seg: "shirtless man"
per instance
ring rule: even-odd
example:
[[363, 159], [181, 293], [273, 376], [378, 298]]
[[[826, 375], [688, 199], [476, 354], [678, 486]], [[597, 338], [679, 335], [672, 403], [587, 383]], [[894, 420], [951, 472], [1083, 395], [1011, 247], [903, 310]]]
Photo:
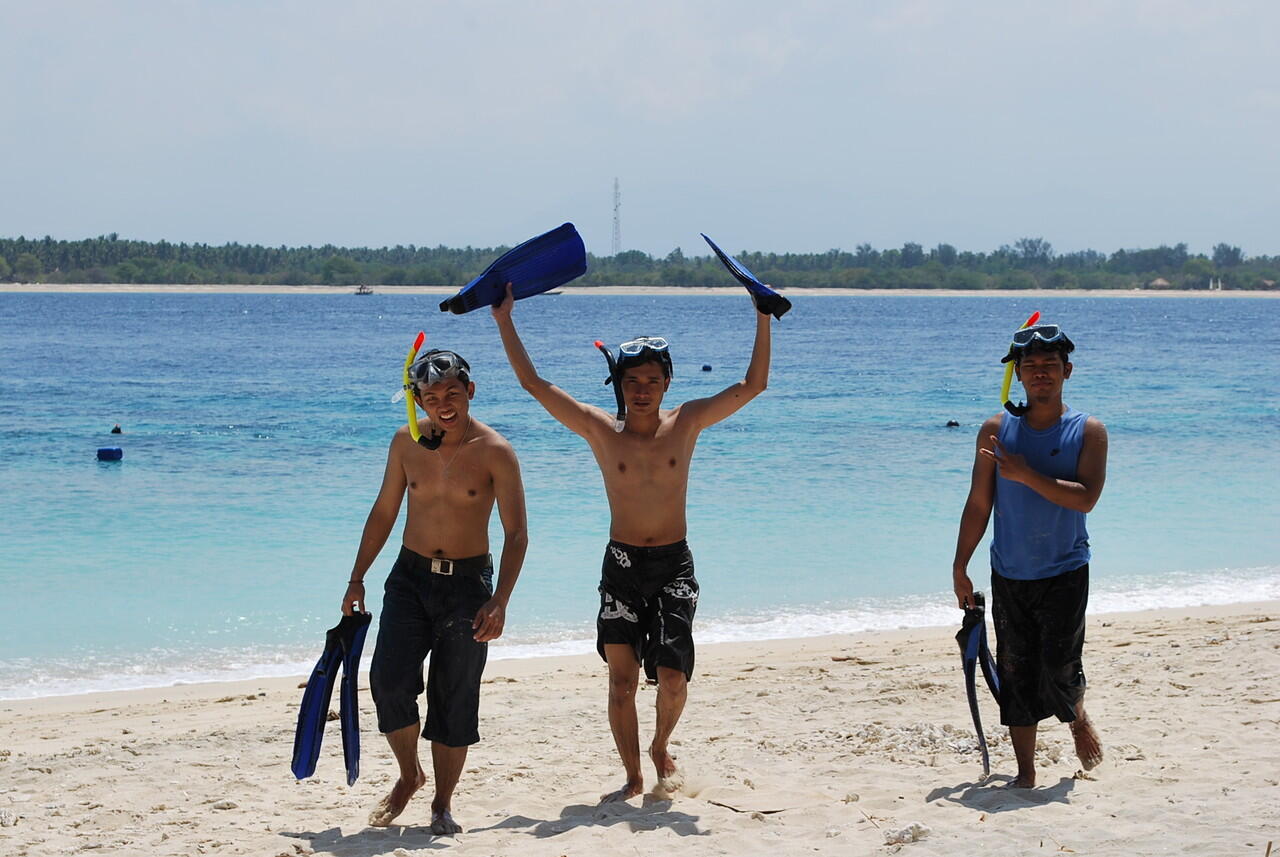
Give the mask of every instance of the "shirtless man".
[[679, 789], [682, 779], [667, 745], [685, 704], [695, 661], [691, 627], [699, 591], [686, 541], [686, 499], [690, 461], [700, 432], [734, 413], [766, 389], [770, 358], [770, 316], [758, 312], [753, 352], [745, 379], [709, 398], [692, 400], [667, 411], [659, 408], [671, 381], [672, 365], [665, 339], [644, 337], [623, 345], [611, 382], [620, 386], [625, 402], [625, 424], [617, 431], [614, 417], [599, 407], [582, 403], [538, 375], [512, 321], [513, 298], [509, 287], [507, 297], [493, 312], [509, 360], [520, 383], [553, 417], [587, 441], [602, 472], [611, 514], [610, 539], [604, 555], [596, 645], [609, 668], [608, 716], [615, 743], [626, 772], [625, 786], [604, 796], [603, 801], [624, 800], [641, 794], [644, 788], [635, 697], [642, 663], [649, 681], [657, 680], [656, 723], [649, 754], [658, 776], [658, 794], [665, 796]]
[[970, 492], [961, 519], [953, 568], [953, 587], [960, 607], [971, 605], [974, 588], [966, 566], [982, 538], [994, 507], [996, 513], [990, 555], [993, 618], [997, 642], [1001, 721], [1009, 729], [1018, 769], [1012, 788], [1033, 788], [1036, 781], [1034, 761], [1038, 722], [1052, 716], [1069, 724], [1081, 766], [1087, 771], [1102, 762], [1103, 748], [1084, 707], [1085, 683], [1082, 661], [1091, 553], [1084, 521], [1099, 499], [1105, 481], [1108, 439], [1103, 423], [1064, 404], [1062, 391], [1074, 365], [1067, 359], [1075, 346], [1059, 325], [1043, 324], [1018, 330], [1003, 362], [1012, 361], [1029, 403], [989, 418], [978, 432]]
[[[439, 441], [437, 449], [415, 442], [407, 425], [396, 432], [391, 444], [382, 486], [366, 522], [342, 608], [346, 615], [365, 602], [364, 576], [390, 535], [407, 489], [410, 500], [400, 553], [387, 580], [370, 678], [380, 731], [386, 735], [399, 766], [399, 780], [369, 816], [371, 826], [389, 826], [427, 780], [418, 758], [419, 718], [417, 698], [423, 691], [423, 663], [429, 652], [426, 724], [420, 735], [431, 742], [435, 789], [430, 830], [440, 836], [462, 831], [451, 815], [451, 799], [471, 744], [478, 742], [479, 687], [487, 655], [487, 642], [502, 635], [508, 603], [527, 549], [526, 513], [518, 461], [509, 443], [494, 430], [471, 417], [469, 407], [475, 391], [466, 361], [452, 352], [433, 350], [421, 355], [410, 369], [413, 396], [429, 417], [418, 422], [424, 441]], [[487, 528], [496, 499], [504, 532], [498, 584], [495, 592]]]

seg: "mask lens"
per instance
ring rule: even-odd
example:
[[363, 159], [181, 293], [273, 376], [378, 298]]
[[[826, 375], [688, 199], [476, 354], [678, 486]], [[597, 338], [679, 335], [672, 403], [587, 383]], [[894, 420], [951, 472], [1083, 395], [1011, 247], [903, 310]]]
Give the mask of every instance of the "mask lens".
[[1013, 346], [1025, 347], [1037, 338], [1044, 342], [1053, 342], [1061, 338], [1061, 331], [1058, 325], [1043, 325], [1020, 329], [1013, 334], [1012, 339]]
[[641, 337], [634, 340], [624, 343], [620, 347], [620, 353], [627, 355], [637, 355], [646, 348], [656, 351], [665, 351], [668, 347], [667, 341], [661, 337]]

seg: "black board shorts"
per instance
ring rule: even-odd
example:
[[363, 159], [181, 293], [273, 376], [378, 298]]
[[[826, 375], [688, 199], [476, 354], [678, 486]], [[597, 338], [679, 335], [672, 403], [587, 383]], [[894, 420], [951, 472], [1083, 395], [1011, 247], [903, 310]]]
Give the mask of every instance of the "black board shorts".
[[1031, 726], [1048, 717], [1055, 716], [1062, 722], [1072, 722], [1076, 719], [1075, 708], [1083, 696], [1086, 684], [1082, 663], [1089, 569], [1087, 565], [1049, 578], [1034, 580], [1015, 580], [992, 572], [993, 620], [997, 644], [997, 668], [999, 673], [1001, 724], [1008, 726]]
[[370, 670], [370, 687], [377, 711], [379, 732], [388, 733], [419, 722], [418, 696], [423, 692], [423, 661], [430, 655], [426, 684], [427, 715], [422, 737], [455, 748], [479, 742], [478, 723], [480, 682], [487, 659], [487, 643], [475, 641], [473, 623], [476, 613], [492, 596], [492, 557], [487, 555], [455, 560], [434, 560], [403, 547], [386, 581], [378, 635]]
[[686, 541], [655, 547], [638, 547], [610, 540], [605, 550], [600, 587], [600, 609], [597, 621], [597, 651], [605, 658], [605, 644], [625, 644], [631, 647], [650, 681], [657, 681], [657, 667], [677, 669], [691, 680], [694, 667], [694, 648], [692, 626], [699, 593], [692, 556]]

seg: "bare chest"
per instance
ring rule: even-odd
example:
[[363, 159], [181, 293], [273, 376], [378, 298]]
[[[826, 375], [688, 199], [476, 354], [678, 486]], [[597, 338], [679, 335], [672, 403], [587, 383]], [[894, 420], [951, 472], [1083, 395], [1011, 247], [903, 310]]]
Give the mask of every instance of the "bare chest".
[[456, 509], [469, 507], [486, 508], [493, 503], [494, 495], [492, 476], [475, 451], [468, 449], [453, 457], [426, 450], [411, 456], [404, 465], [410, 509], [443, 505]]
[[636, 437], [621, 433], [609, 439], [597, 454], [606, 482], [616, 486], [646, 484], [680, 484], [686, 480], [692, 451], [692, 443], [677, 432], [666, 432], [650, 438]]

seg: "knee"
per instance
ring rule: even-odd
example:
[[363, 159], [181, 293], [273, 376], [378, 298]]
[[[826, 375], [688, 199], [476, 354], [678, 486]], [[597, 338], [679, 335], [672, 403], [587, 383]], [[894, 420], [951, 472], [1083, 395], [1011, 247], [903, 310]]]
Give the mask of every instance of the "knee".
[[663, 697], [674, 698], [683, 698], [687, 693], [687, 679], [683, 672], [673, 669], [659, 668], [658, 675], [658, 694]]
[[620, 675], [611, 673], [609, 683], [609, 696], [610, 704], [616, 705], [627, 704], [633, 701], [638, 688], [638, 675]]

